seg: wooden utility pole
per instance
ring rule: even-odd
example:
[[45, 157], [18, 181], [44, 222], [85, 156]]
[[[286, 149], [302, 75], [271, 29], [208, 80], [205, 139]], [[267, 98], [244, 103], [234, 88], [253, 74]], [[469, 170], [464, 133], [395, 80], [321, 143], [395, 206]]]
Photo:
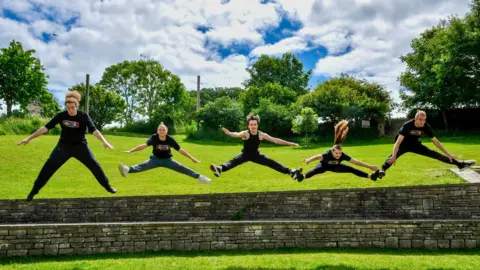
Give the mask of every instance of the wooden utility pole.
[[89, 86], [90, 78], [89, 74], [86, 74], [86, 83], [85, 100], [85, 113], [89, 114]]
[[[200, 75], [197, 75], [197, 91], [196, 108], [197, 113], [200, 109]], [[197, 118], [197, 131], [199, 128], [199, 121]]]

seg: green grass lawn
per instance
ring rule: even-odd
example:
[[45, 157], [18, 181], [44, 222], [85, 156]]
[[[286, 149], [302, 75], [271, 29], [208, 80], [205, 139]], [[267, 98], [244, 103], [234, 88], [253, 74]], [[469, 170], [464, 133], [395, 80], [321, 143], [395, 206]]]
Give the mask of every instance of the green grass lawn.
[[[113, 186], [119, 190], [115, 195], [107, 193], [96, 181], [91, 173], [80, 163], [74, 159], [69, 160], [52, 178], [35, 198], [118, 196], [150, 195], [157, 194], [189, 194], [208, 193], [322, 189], [385, 186], [396, 186], [460, 183], [464, 181], [447, 170], [453, 166], [413, 154], [408, 154], [399, 159], [396, 166], [389, 170], [387, 177], [376, 182], [356, 177], [350, 174], [337, 174], [329, 172], [299, 183], [266, 167], [248, 163], [223, 174], [220, 178], [215, 178], [208, 168], [211, 162], [220, 164], [234, 157], [241, 149], [241, 144], [203, 143], [186, 141], [184, 136], [175, 136], [182, 147], [202, 162], [195, 164], [174, 151], [174, 158], [193, 169], [212, 178], [213, 182], [208, 185], [200, 185], [192, 178], [161, 168], [142, 173], [129, 175], [125, 178], [121, 177], [117, 169], [118, 162], [123, 162], [129, 166], [147, 160], [151, 152], [151, 148], [129, 155], [124, 154], [119, 151], [130, 149], [139, 144], [145, 142], [145, 138], [105, 136], [114, 147], [115, 151], [105, 150], [97, 139], [88, 134], [89, 144], [94, 154], [103, 167]], [[58, 136], [50, 136], [46, 135], [33, 140], [26, 146], [15, 145], [26, 136], [0, 136], [0, 199], [25, 198], [31, 188], [36, 177], [58, 140]], [[324, 144], [309, 148], [279, 147], [264, 142], [260, 151], [290, 167], [303, 167], [305, 171], [313, 168], [315, 164], [301, 164], [304, 158], [326, 151], [331, 145]], [[393, 149], [392, 139], [363, 142], [353, 145], [353, 139], [348, 139], [344, 145], [346, 153], [359, 160], [380, 166]], [[462, 158], [480, 160], [480, 137], [468, 137], [454, 139], [440, 138], [448, 150], [455, 154], [461, 154]], [[428, 142], [428, 147], [435, 147]]]
[[464, 251], [438, 251], [416, 250], [345, 249], [319, 250], [308, 250], [292, 249], [290, 250], [246, 251], [199, 252], [147, 253], [85, 256], [10, 259], [0, 260], [0, 269], [73, 269], [77, 270], [84, 269], [209, 269], [238, 270], [255, 269], [259, 270], [282, 269], [308, 269], [317, 270], [332, 269], [336, 270], [371, 269], [413, 269], [417, 270], [426, 269], [430, 270], [465, 269], [480, 269], [480, 254], [478, 250]]

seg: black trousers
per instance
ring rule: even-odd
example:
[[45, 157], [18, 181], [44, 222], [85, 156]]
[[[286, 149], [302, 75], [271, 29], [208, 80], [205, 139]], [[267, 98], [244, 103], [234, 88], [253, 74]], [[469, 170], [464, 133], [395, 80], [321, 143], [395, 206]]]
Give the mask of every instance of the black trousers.
[[100, 185], [106, 189], [110, 187], [108, 179], [100, 165], [95, 158], [87, 145], [66, 145], [59, 143], [52, 152], [50, 156], [42, 168], [36, 180], [32, 189], [32, 194], [37, 194], [41, 188], [45, 186], [45, 185], [57, 170], [67, 161], [72, 157], [74, 157], [86, 166], [93, 174]]
[[[461, 164], [456, 160], [452, 159], [451, 162], [448, 157], [428, 148], [420, 142], [414, 143], [403, 142], [400, 146], [396, 157], [397, 159], [404, 154], [410, 152], [425, 156], [431, 158], [436, 159], [442, 162], [459, 166]], [[388, 159], [393, 155], [390, 155], [385, 161], [381, 169], [385, 171], [392, 166], [388, 163]]]
[[262, 165], [267, 166], [281, 173], [286, 174], [290, 173], [289, 168], [267, 157], [266, 155], [258, 153], [256, 154], [246, 154], [242, 152], [233, 158], [232, 160], [228, 161], [221, 165], [222, 172], [227, 171], [237, 166], [250, 161]]
[[368, 178], [368, 174], [362, 171], [350, 166], [342, 164], [334, 165], [326, 165], [321, 163], [323, 162], [319, 162], [313, 169], [309, 171], [305, 174], [305, 178], [310, 178], [318, 174], [325, 173], [326, 171], [330, 171], [338, 173], [351, 173], [364, 178]]

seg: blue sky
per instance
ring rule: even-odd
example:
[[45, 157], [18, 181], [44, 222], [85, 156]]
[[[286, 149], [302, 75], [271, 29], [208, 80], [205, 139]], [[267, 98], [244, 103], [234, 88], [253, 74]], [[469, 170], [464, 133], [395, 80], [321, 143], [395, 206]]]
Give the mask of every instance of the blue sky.
[[397, 77], [406, 67], [398, 60], [399, 56], [410, 51], [410, 41], [426, 29], [436, 25], [439, 20], [453, 14], [464, 15], [468, 10], [468, 0], [408, 1], [380, 0], [293, 0], [248, 1], [242, 0], [220, 1], [200, 0], [191, 2], [167, 0], [145, 0], [141, 2], [132, 2], [125, 0], [87, 0], [79, 2], [56, 0], [4, 0], [0, 15], [0, 47], [5, 47], [13, 39], [21, 41], [27, 49], [35, 49], [49, 76], [49, 88], [61, 102], [68, 87], [84, 81], [86, 72], [90, 74], [92, 83], [98, 82], [105, 68], [120, 61], [138, 59], [141, 54], [146, 54], [158, 60], [168, 69], [180, 77], [189, 90], [196, 88], [196, 75], [202, 76], [202, 87], [227, 86], [239, 86], [248, 76], [245, 70], [262, 54], [277, 56], [287, 52], [295, 54], [304, 64], [305, 69], [313, 71], [309, 86], [313, 88], [320, 82], [345, 72], [359, 78], [377, 82], [385, 86], [397, 101], [399, 87]]

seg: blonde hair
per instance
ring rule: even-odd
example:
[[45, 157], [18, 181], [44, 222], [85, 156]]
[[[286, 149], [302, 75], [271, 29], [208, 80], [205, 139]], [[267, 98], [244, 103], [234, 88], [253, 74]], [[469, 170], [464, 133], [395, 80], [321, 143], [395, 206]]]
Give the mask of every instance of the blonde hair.
[[65, 97], [65, 102], [67, 103], [71, 102], [76, 104], [77, 106], [78, 107], [81, 100], [81, 94], [77, 91], [71, 91], [67, 93]]
[[415, 118], [416, 120], [419, 116], [423, 116], [426, 117], [426, 112], [422, 110], [417, 110], [416, 115], [415, 113]]
[[163, 123], [165, 122], [161, 122], [157, 128], [157, 129], [163, 126], [164, 127], [167, 129], [168, 132], [168, 127]]
[[260, 117], [257, 115], [252, 114], [254, 113], [250, 113], [247, 117], [247, 123], [248, 123], [253, 120], [257, 121], [257, 124], [261, 123], [260, 122]]
[[341, 121], [335, 125], [334, 130], [334, 148], [341, 150], [341, 145], [345, 139], [347, 135], [349, 129], [348, 124], [350, 123], [346, 120], [343, 120]]

